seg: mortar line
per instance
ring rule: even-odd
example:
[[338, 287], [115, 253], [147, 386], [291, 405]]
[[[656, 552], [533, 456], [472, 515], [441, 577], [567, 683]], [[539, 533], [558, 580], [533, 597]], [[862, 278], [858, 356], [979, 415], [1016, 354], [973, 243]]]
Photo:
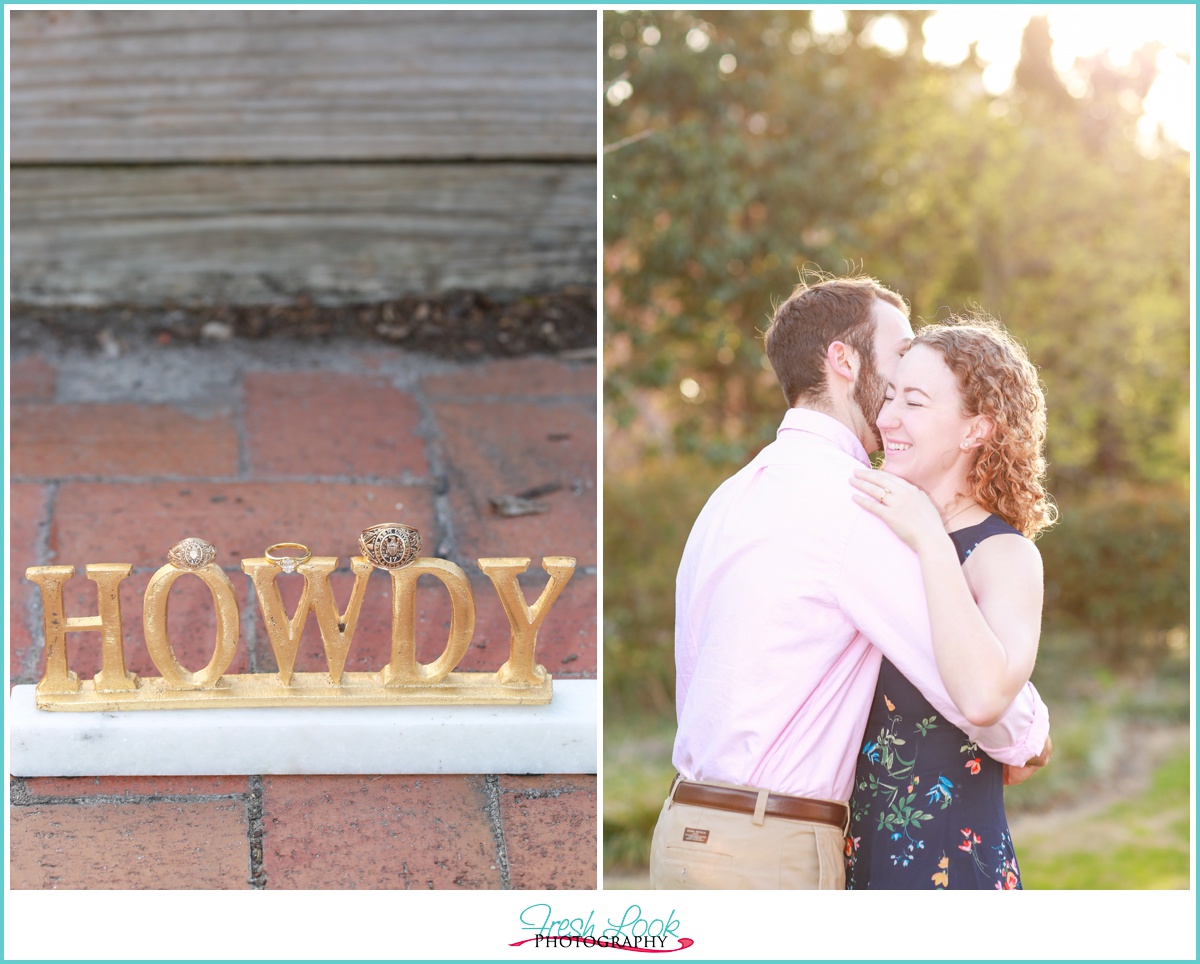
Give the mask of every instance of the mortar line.
[[246, 797], [250, 871], [248, 882], [253, 890], [267, 890], [268, 881], [264, 865], [263, 838], [265, 833], [263, 815], [263, 783], [261, 775], [250, 775], [250, 790]]
[[237, 474], [239, 478], [247, 478], [250, 473], [248, 428], [246, 424], [246, 388], [245, 383], [247, 372], [243, 369], [237, 372], [237, 386], [234, 392], [232, 417], [237, 445]]
[[[519, 798], [524, 800], [547, 799], [554, 799], [564, 796], [571, 795], [582, 790], [586, 793], [586, 789], [572, 784], [568, 786], [542, 789], [538, 788], [527, 788], [520, 791]], [[559, 778], [566, 780], [566, 774]]]
[[[238, 476], [244, 480], [250, 476], [250, 464], [248, 428], [246, 421], [246, 385], [247, 371], [243, 368], [237, 373], [237, 388], [235, 392], [233, 418], [238, 448], [237, 459]], [[247, 673], [258, 673], [257, 637], [253, 607], [248, 604], [241, 608], [240, 616], [239, 641], [244, 640], [246, 647]], [[252, 867], [250, 882], [254, 885], [255, 874]]]
[[[38, 670], [44, 646], [44, 629], [41, 617], [43, 615], [41, 593], [36, 591], [28, 595], [26, 604], [22, 609], [21, 615], [24, 620], [31, 643], [22, 661], [21, 672], [21, 679], [36, 683]], [[52, 481], [47, 484], [47, 490], [43, 504], [44, 520], [39, 526], [35, 544], [35, 558], [50, 559], [50, 536], [57, 499], [58, 481]], [[41, 648], [36, 644], [39, 639], [43, 640]]]
[[435, 522], [442, 535], [433, 555], [460, 563], [458, 548], [449, 493], [451, 482], [441, 445], [441, 437], [432, 406], [419, 380], [409, 391], [417, 405], [420, 416], [418, 426], [419, 433], [425, 440], [425, 452], [430, 474]]
[[575, 394], [567, 393], [531, 395], [497, 394], [475, 395], [460, 393], [432, 392], [431, 396], [432, 400], [455, 404], [520, 404], [550, 407], [569, 406], [586, 403], [593, 409], [596, 400], [594, 394], [579, 393]]
[[257, 599], [257, 594], [251, 582], [247, 590], [246, 605], [241, 609], [240, 618], [240, 640], [244, 640], [246, 644], [247, 660], [247, 673], [254, 674], [261, 672], [259, 665], [258, 638], [256, 613], [258, 612]]
[[502, 890], [513, 890], [510, 875], [510, 869], [504, 832], [498, 780], [498, 775], [488, 773], [485, 777], [485, 787], [488, 799], [487, 808], [497, 853], [497, 864], [500, 871]]
[[20, 780], [24, 782], [26, 778], [12, 777], [14, 790], [10, 797], [10, 804], [15, 807], [32, 806], [59, 806], [63, 805], [86, 806], [121, 805], [140, 805], [152, 803], [184, 804], [244, 800], [248, 792], [243, 791], [221, 794], [106, 794], [46, 795], [31, 793], [25, 783], [23, 790], [16, 790], [16, 781]]
[[[42, 484], [61, 482], [92, 484], [152, 485], [157, 484], [225, 485], [236, 484], [331, 484], [418, 487], [430, 486], [436, 483], [435, 479], [417, 476], [405, 471], [396, 476], [295, 474], [265, 473], [250, 475], [246, 474], [194, 476], [173, 474], [111, 475], [94, 475], [82, 474], [47, 476], [13, 474], [11, 481], [19, 483]], [[239, 465], [239, 474], [244, 470]]]

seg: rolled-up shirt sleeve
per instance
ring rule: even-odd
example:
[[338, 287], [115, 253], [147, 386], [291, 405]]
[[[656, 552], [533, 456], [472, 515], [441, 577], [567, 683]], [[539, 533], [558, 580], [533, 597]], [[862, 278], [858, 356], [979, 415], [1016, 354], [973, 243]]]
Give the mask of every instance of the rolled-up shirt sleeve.
[[1033, 684], [1027, 682], [1001, 719], [990, 727], [978, 727], [968, 722], [951, 699], [938, 671], [931, 641], [929, 614], [917, 555], [880, 520], [860, 508], [849, 532], [836, 584], [839, 605], [856, 629], [879, 649], [943, 716], [964, 731], [986, 754], [999, 762], [1020, 766], [1041, 752], [1049, 732], [1049, 712]]

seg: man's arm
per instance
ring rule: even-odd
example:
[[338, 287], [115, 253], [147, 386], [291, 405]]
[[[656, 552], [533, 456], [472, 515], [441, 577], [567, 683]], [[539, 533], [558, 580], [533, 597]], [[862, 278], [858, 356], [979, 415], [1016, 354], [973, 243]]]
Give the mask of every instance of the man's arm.
[[972, 725], [952, 701], [939, 674], [931, 642], [928, 611], [918, 557], [883, 522], [857, 507], [837, 581], [838, 603], [849, 620], [909, 679], [944, 717], [964, 731], [986, 753], [999, 762], [1020, 767], [1043, 752], [1049, 731], [1048, 710], [1031, 683], [1025, 684], [1001, 719], [987, 728]]

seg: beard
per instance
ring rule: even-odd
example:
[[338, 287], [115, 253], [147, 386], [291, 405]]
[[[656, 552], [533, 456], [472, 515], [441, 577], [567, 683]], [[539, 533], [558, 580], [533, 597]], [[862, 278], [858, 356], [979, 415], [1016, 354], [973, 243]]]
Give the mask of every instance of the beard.
[[885, 400], [886, 390], [886, 381], [877, 368], [872, 357], [861, 370], [853, 390], [852, 397], [867, 425], [876, 447], [871, 451], [880, 451], [883, 447], [882, 437], [878, 429], [876, 422]]

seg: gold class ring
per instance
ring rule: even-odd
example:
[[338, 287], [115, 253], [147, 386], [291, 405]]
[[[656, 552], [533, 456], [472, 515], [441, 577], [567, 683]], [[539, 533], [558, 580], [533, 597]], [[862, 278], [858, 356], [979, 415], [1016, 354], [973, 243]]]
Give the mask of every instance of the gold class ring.
[[401, 569], [415, 562], [421, 552], [422, 542], [420, 532], [414, 527], [399, 523], [384, 523], [368, 527], [361, 532], [359, 538], [359, 548], [364, 557], [376, 567], [388, 570]]
[[169, 562], [179, 568], [190, 570], [199, 570], [204, 568], [214, 561], [216, 554], [215, 548], [208, 542], [197, 537], [188, 537], [179, 541], [169, 549], [167, 554]]
[[[284, 542], [270, 546], [265, 552], [265, 558], [281, 567], [282, 571], [286, 573], [292, 573], [312, 556], [307, 546], [293, 542]], [[281, 555], [274, 554], [276, 550], [298, 550]]]

